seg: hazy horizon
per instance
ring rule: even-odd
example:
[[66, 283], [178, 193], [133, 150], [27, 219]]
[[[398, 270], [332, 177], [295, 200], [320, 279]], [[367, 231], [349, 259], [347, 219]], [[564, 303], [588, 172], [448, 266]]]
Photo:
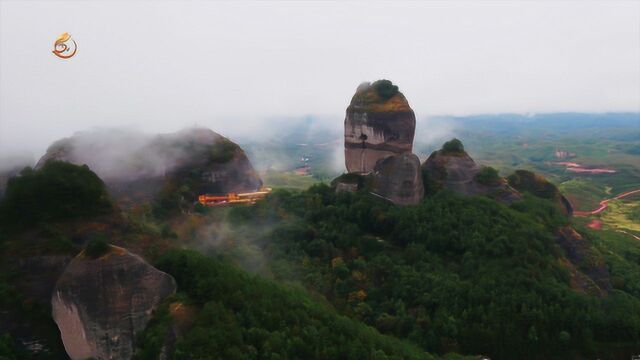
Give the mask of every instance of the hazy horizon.
[[[359, 83], [387, 77], [399, 86], [420, 119], [440, 114], [457, 115], [512, 113], [525, 114], [559, 112], [640, 112], [640, 1], [598, 2], [291, 2], [109, 2], [1, 1], [0, 6], [0, 150], [3, 154], [26, 151], [37, 157], [55, 140], [98, 127], [136, 129], [145, 133], [172, 132], [193, 125], [205, 126], [231, 138], [252, 133], [257, 137], [270, 129], [274, 120], [317, 116], [327, 121], [326, 127], [340, 127], [351, 97]], [[51, 54], [53, 42], [61, 32], [69, 32], [78, 44], [77, 56], [62, 61]]]

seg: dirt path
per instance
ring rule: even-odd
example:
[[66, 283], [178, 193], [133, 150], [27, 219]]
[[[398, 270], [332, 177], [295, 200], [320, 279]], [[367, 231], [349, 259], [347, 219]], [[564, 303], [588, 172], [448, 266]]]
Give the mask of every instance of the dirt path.
[[601, 205], [597, 209], [590, 211], [574, 211], [572, 215], [579, 217], [583, 217], [598, 214], [606, 209], [609, 201], [614, 200], [621, 199], [635, 194], [640, 193], [640, 189], [636, 189], [638, 190], [634, 190], [627, 192], [623, 193], [613, 198], [602, 200], [599, 204]]

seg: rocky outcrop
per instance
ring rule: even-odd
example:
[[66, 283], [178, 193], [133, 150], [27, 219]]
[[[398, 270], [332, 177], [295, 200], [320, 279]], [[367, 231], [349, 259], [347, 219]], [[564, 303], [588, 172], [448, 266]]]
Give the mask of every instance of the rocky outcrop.
[[575, 290], [595, 296], [606, 296], [612, 288], [610, 276], [603, 257], [588, 243], [587, 239], [570, 226], [562, 227], [558, 232], [557, 239], [558, 243], [564, 251], [566, 259], [572, 264], [568, 266], [570, 277], [570, 284]]
[[418, 157], [411, 153], [416, 124], [415, 115], [403, 94], [389, 80], [378, 80], [372, 84], [367, 82], [360, 85], [347, 108], [345, 122], [345, 162], [348, 172], [332, 182], [337, 192], [353, 192], [365, 189], [398, 205], [418, 204], [424, 196], [424, 186]]
[[475, 181], [476, 176], [481, 169], [470, 156], [465, 152], [453, 154], [448, 154], [441, 149], [432, 153], [426, 161], [422, 164], [422, 168], [429, 177], [443, 188], [449, 189], [462, 194], [471, 195], [476, 193], [478, 185]]
[[177, 190], [181, 188], [194, 197], [201, 193], [224, 194], [232, 192], [254, 191], [262, 185], [260, 178], [242, 149], [236, 144], [209, 129], [194, 128], [171, 134], [152, 136], [120, 130], [99, 130], [77, 134], [70, 138], [60, 140], [53, 144], [38, 162], [36, 168], [42, 167], [44, 163], [52, 159], [87, 165], [107, 184], [110, 193], [119, 200], [137, 202], [151, 199], [162, 189], [169, 185]]
[[[469, 196], [476, 195], [487, 195], [497, 200], [509, 204], [522, 198], [521, 194], [509, 186], [506, 180], [498, 177], [496, 172], [495, 178], [486, 180], [482, 176], [482, 167], [476, 164], [474, 160], [468, 155], [458, 140], [454, 139], [444, 145], [442, 149], [434, 152], [430, 156], [421, 166], [423, 174], [425, 178], [425, 183], [435, 189], [430, 190], [448, 189], [460, 194]], [[451, 142], [455, 142], [459, 143], [459, 148], [447, 149]]]
[[528, 192], [535, 196], [550, 200], [556, 204], [562, 210], [565, 215], [571, 216], [573, 212], [573, 208], [568, 200], [559, 190], [556, 186], [548, 181], [542, 176], [526, 170], [516, 170], [513, 174], [507, 177], [509, 183], [512, 187], [521, 192]]
[[99, 359], [130, 359], [133, 353], [136, 334], [144, 329], [154, 311], [163, 299], [175, 292], [176, 286], [174, 279], [169, 275], [154, 268], [138, 256], [122, 248], [112, 246], [106, 254], [94, 259], [87, 257], [83, 251], [71, 261], [57, 282], [51, 301], [53, 317], [60, 330], [65, 349], [72, 360], [93, 357]]
[[379, 160], [388, 156], [412, 151], [412, 147], [416, 122], [414, 113], [403, 94], [388, 80], [379, 80], [372, 84], [364, 83], [359, 86], [347, 110], [344, 124], [345, 128], [345, 161], [348, 172], [367, 173], [371, 172]]
[[398, 205], [407, 205], [416, 204], [420, 202], [424, 196], [424, 189], [420, 166], [420, 162], [417, 156], [411, 153], [406, 152], [401, 154], [388, 156], [378, 161], [375, 166], [372, 175], [372, 192], [387, 199]]

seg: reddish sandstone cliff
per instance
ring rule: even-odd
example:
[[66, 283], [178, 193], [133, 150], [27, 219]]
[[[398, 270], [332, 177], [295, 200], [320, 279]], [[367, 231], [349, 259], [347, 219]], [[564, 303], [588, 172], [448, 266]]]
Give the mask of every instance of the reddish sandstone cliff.
[[348, 172], [367, 173], [371, 172], [375, 166], [377, 161], [387, 156], [412, 151], [412, 147], [416, 122], [414, 113], [403, 94], [387, 80], [382, 80], [372, 83], [364, 83], [359, 86], [346, 112], [345, 125], [345, 161]]
[[85, 359], [91, 357], [102, 359], [130, 359], [133, 353], [136, 334], [144, 329], [154, 311], [163, 299], [175, 292], [176, 284], [171, 276], [156, 269], [138, 256], [122, 248], [112, 246], [107, 253], [95, 259], [85, 256], [83, 252], [73, 259], [57, 282], [52, 298], [52, 311], [53, 317], [60, 330], [65, 349], [71, 359]]

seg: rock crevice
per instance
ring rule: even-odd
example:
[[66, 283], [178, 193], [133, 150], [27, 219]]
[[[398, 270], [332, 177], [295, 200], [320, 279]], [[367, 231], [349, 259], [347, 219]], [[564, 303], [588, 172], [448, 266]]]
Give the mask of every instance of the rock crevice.
[[[364, 83], [359, 86], [346, 111], [344, 126], [345, 163], [348, 173], [366, 176], [371, 192], [392, 202], [399, 205], [417, 204], [425, 196], [419, 159], [412, 152], [416, 121], [415, 115], [403, 94], [389, 80], [380, 80], [373, 83]], [[339, 178], [336, 182], [336, 191], [356, 191], [363, 186], [349, 182], [348, 178]]]

